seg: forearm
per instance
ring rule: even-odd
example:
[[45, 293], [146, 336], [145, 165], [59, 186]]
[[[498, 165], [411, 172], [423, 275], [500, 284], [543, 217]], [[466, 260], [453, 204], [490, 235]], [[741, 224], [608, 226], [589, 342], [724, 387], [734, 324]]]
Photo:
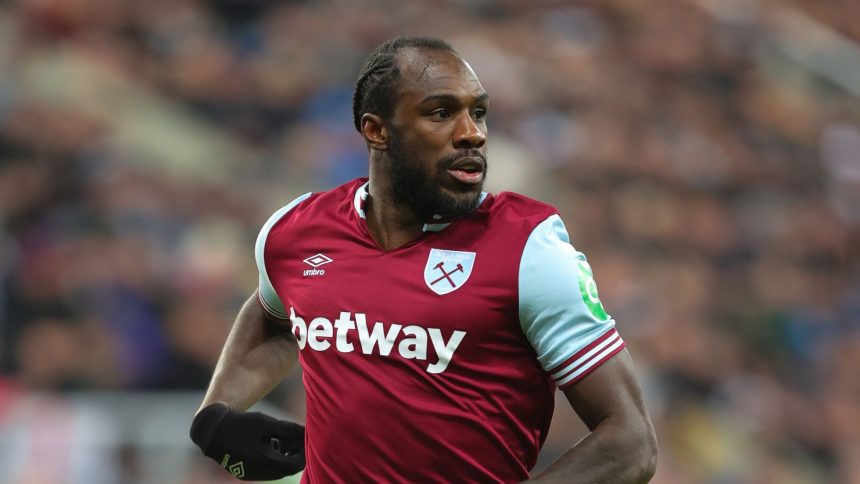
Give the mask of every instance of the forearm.
[[[603, 421], [593, 431], [565, 453], [551, 465], [529, 482], [623, 483], [644, 483], [649, 481], [655, 472], [657, 449], [656, 441], [653, 436], [653, 428], [633, 429], [619, 422]], [[647, 425], [650, 426], [650, 421], [646, 421]]]
[[213, 403], [224, 403], [238, 410], [245, 410], [270, 392], [284, 377], [296, 362], [298, 353], [296, 342], [285, 325], [268, 319], [254, 293], [245, 303], [239, 313], [224, 346], [205, 397], [202, 403], [201, 408]]
[[657, 445], [654, 429], [645, 407], [641, 390], [634, 376], [632, 359], [627, 351], [623, 351], [602, 365], [576, 384], [564, 389], [565, 396], [591, 432], [533, 480], [537, 482], [619, 483], [639, 483], [648, 482], [656, 471]]

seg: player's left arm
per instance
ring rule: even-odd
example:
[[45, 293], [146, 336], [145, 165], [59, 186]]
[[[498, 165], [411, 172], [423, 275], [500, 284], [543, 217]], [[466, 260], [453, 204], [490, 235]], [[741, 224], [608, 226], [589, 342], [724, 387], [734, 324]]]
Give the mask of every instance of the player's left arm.
[[628, 483], [647, 483], [656, 471], [657, 447], [655, 432], [644, 404], [641, 391], [635, 377], [632, 361], [628, 352], [623, 350], [594, 370], [581, 380], [563, 390], [567, 399], [591, 432], [530, 482]]
[[646, 410], [630, 356], [612, 317], [606, 312], [600, 300], [592, 270], [584, 255], [572, 246], [563, 223], [558, 215], [552, 215], [534, 228], [524, 247], [519, 272], [519, 316], [524, 334], [535, 349], [539, 362], [563, 392], [574, 409], [592, 432], [575, 445], [535, 480], [547, 482], [620, 483], [647, 482], [655, 472], [657, 449], [654, 429]]

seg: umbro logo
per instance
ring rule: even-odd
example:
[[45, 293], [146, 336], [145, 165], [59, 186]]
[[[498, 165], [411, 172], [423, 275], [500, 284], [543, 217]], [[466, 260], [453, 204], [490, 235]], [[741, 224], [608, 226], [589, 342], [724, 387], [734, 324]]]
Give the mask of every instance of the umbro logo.
[[314, 268], [303, 271], [303, 276], [318, 276], [326, 274], [324, 269], [317, 269], [321, 266], [333, 262], [333, 260], [322, 253], [317, 254], [303, 260], [303, 262]]
[[244, 467], [243, 465], [243, 461], [238, 462], [238, 463], [231, 465], [228, 469], [231, 474], [238, 479], [242, 479], [245, 475]]
[[221, 467], [227, 470], [230, 474], [239, 479], [242, 479], [245, 475], [244, 465], [242, 461], [237, 462], [229, 466], [230, 454], [225, 454], [223, 460], [222, 458]]

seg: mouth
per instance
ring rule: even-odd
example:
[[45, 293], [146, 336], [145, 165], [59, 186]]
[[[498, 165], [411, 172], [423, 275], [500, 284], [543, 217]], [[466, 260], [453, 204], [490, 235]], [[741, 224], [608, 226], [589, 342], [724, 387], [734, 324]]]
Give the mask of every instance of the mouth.
[[478, 157], [465, 157], [457, 160], [450, 165], [447, 170], [450, 175], [458, 181], [464, 184], [473, 185], [477, 185], [483, 180], [484, 174], [484, 161]]

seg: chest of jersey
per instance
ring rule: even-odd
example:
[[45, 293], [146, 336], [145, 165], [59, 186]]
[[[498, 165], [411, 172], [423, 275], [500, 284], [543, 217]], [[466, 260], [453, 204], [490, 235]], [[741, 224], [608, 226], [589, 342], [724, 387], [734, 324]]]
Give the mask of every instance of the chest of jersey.
[[419, 240], [393, 251], [382, 251], [360, 233], [343, 226], [322, 224], [311, 231], [315, 236], [301, 238], [270, 266], [273, 282], [290, 314], [294, 333], [302, 349], [303, 360], [316, 358], [311, 352], [337, 353], [341, 355], [393, 358], [432, 374], [445, 372], [453, 360], [485, 359], [502, 345], [519, 345], [524, 341], [517, 323], [516, 259], [502, 250], [501, 241], [473, 227], [448, 227], [449, 232], [428, 233]]
[[517, 198], [494, 206], [492, 196], [473, 214], [395, 250], [382, 251], [369, 235], [355, 191], [361, 181], [302, 203], [271, 227], [264, 250], [266, 275], [291, 321], [291, 329], [299, 344], [307, 406], [307, 480], [336, 483], [339, 475], [366, 482], [447, 482], [452, 474], [465, 482], [521, 481], [526, 478], [546, 433], [552, 411], [553, 388], [521, 326], [519, 316], [519, 269], [526, 240], [533, 226], [548, 215], [547, 210]]

